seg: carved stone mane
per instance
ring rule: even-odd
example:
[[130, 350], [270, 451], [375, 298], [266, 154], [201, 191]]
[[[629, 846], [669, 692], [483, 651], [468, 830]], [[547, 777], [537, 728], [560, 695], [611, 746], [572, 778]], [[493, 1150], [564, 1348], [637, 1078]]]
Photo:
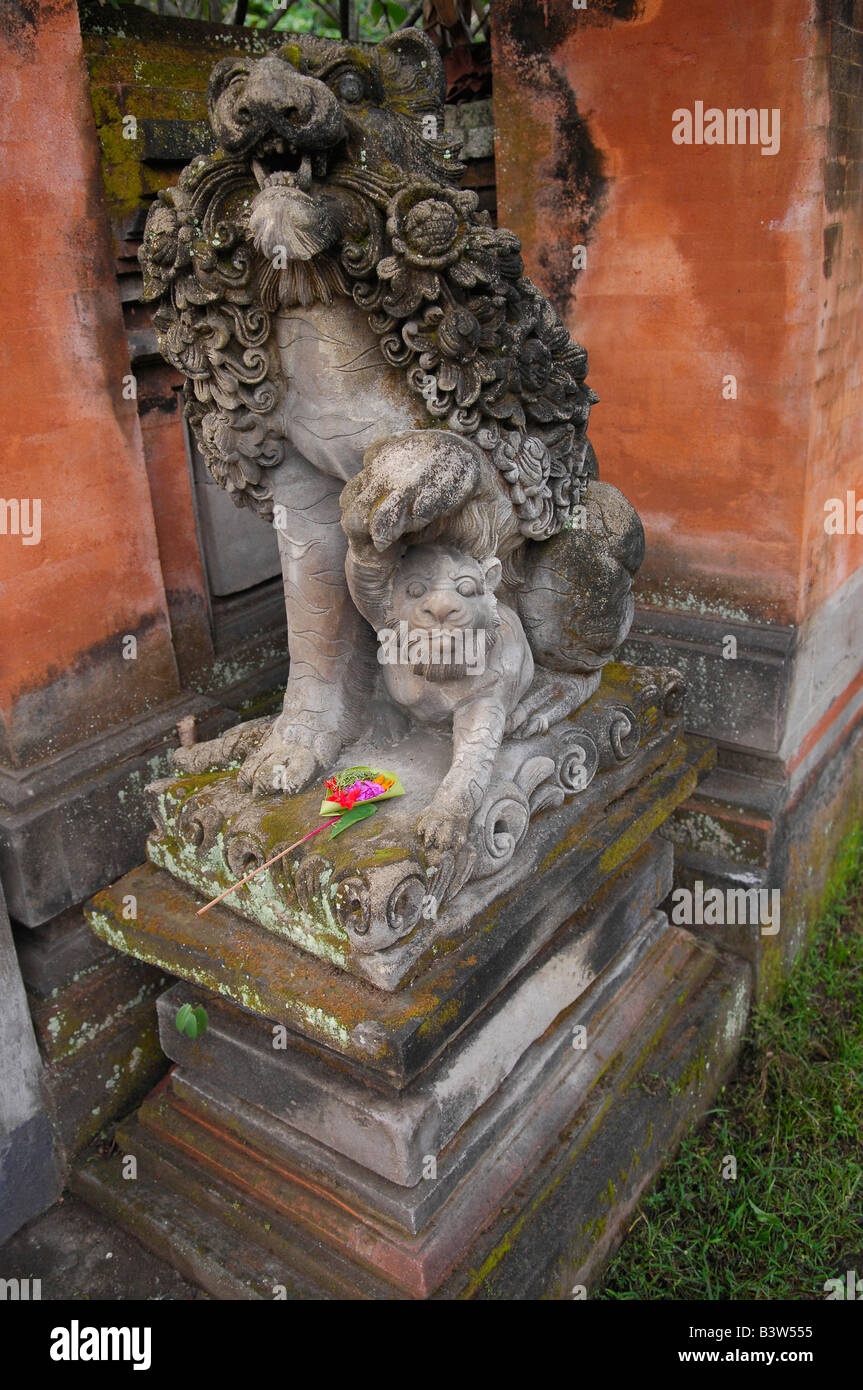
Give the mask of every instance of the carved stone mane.
[[312, 198], [332, 238], [325, 248], [278, 262], [261, 227], [269, 188], [279, 188], [279, 173], [267, 176], [258, 159], [261, 149], [243, 141], [226, 78], [242, 90], [242, 60], [226, 59], [213, 74], [210, 93], [211, 125], [226, 148], [191, 161], [175, 188], [161, 192], [149, 216], [140, 258], [162, 353], [185, 377], [185, 411], [215, 480], [239, 503], [270, 517], [274, 505], [266, 471], [284, 460], [286, 445], [278, 411], [284, 389], [272, 329], [277, 310], [349, 295], [365, 312], [386, 361], [399, 369], [426, 425], [471, 437], [488, 453], [508, 487], [520, 533], [536, 541], [550, 537], [564, 528], [596, 467], [585, 432], [594, 392], [585, 385], [587, 354], [569, 335], [553, 309], [523, 272], [519, 240], [512, 232], [492, 227], [475, 194], [455, 186], [461, 169], [444, 143], [423, 134], [443, 124], [442, 94], [422, 36], [408, 31], [367, 51], [303, 37], [283, 48], [277, 61], [313, 75], [332, 73], [341, 54], [376, 80], [388, 124], [364, 137], [360, 121], [337, 147]]

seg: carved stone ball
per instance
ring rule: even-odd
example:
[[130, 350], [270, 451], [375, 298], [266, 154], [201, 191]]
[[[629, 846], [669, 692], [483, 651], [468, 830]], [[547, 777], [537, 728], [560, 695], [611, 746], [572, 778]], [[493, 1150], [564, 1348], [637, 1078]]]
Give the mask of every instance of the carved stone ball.
[[631, 584], [644, 556], [644, 533], [638, 514], [619, 490], [607, 483], [592, 480], [587, 489], [583, 511], [576, 510], [573, 524], [542, 544], [529, 544], [525, 551], [525, 583], [518, 595], [518, 609], [536, 660], [549, 669], [574, 673], [593, 672], [609, 661], [629, 630], [634, 612]]

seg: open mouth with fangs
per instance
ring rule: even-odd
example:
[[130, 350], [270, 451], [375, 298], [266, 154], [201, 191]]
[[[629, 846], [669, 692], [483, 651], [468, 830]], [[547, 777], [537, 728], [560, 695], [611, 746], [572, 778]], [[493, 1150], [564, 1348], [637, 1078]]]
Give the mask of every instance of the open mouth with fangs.
[[304, 192], [309, 191], [313, 177], [320, 179], [326, 176], [328, 164], [327, 150], [303, 151], [289, 141], [273, 134], [257, 145], [250, 159], [251, 168], [259, 187], [288, 186], [297, 187]]

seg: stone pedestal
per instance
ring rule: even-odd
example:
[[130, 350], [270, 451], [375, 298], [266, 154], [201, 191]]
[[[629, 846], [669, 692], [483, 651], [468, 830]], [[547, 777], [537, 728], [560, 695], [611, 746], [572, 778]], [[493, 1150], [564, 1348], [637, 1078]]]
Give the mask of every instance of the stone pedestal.
[[[597, 773], [577, 815], [572, 803], [548, 807], [531, 822], [509, 882], [492, 894], [479, 882], [456, 894], [449, 910], [450, 933], [420, 922], [421, 950], [395, 943], [399, 969], [369, 971], [360, 952], [335, 962], [303, 948], [251, 898], [242, 916], [223, 905], [198, 918], [196, 891], [151, 863], [128, 875], [90, 904], [90, 923], [103, 939], [182, 978], [159, 1001], [161, 1044], [176, 1067], [117, 1136], [113, 1157], [91, 1156], [79, 1166], [72, 1185], [219, 1298], [564, 1298], [593, 1281], [624, 1229], [627, 1215], [692, 1118], [710, 1102], [732, 1061], [747, 1013], [748, 967], [671, 925], [658, 907], [672, 885], [672, 846], [656, 833], [713, 762], [711, 745], [680, 735], [677, 712], [649, 721], [645, 705], [641, 740], [629, 752], [626, 769]], [[209, 1027], [194, 1041], [178, 1033], [173, 1020], [183, 1002], [206, 1005]], [[487, 896], [471, 913], [457, 910], [472, 886]], [[362, 860], [365, 823], [358, 827], [352, 854]], [[154, 839], [158, 855], [167, 840], [164, 819]]]

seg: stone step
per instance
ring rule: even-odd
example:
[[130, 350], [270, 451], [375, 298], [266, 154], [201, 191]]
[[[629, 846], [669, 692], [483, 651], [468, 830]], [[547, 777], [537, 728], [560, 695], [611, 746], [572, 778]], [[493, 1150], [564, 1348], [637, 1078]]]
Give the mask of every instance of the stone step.
[[428, 1155], [437, 1156], [481, 1105], [485, 1103], [562, 1012], [583, 999], [585, 1019], [590, 1019], [659, 934], [652, 912], [671, 884], [671, 846], [657, 838], [643, 847], [605, 888], [486, 1007], [435, 1062], [402, 1091], [371, 1084], [368, 1075], [354, 1075], [327, 1055], [313, 1055], [267, 1021], [243, 1012], [209, 992], [203, 999], [210, 1020], [205, 1034], [193, 1040], [177, 1031], [174, 1022], [178, 1009], [189, 997], [188, 986], [178, 983], [158, 1001], [163, 1050], [183, 1069], [183, 1075], [212, 1094], [227, 1093], [269, 1113], [276, 1124], [281, 1122], [393, 1182], [408, 1185], [419, 1182]]
[[215, 1212], [207, 1208], [208, 1188], [201, 1187], [202, 1202], [172, 1189], [168, 1182], [146, 1176], [134, 1181], [123, 1178], [124, 1154], [119, 1153], [104, 1159], [90, 1157], [72, 1171], [68, 1185], [80, 1197], [139, 1240], [146, 1247], [216, 1299], [231, 1301], [264, 1300], [284, 1296], [291, 1300], [338, 1298], [345, 1296], [340, 1289], [324, 1292], [319, 1284], [312, 1284], [278, 1255], [245, 1238], [234, 1219], [237, 1214], [219, 1197], [214, 1204]]
[[161, 972], [125, 956], [117, 956], [112, 954], [112, 958], [88, 970], [83, 976], [55, 989], [47, 999], [28, 993], [31, 1015], [42, 1055], [47, 1064], [59, 1063], [85, 1049], [99, 1045], [100, 1041], [118, 1021], [164, 991], [170, 982]]
[[[215, 1173], [243, 1168], [242, 1155], [254, 1146], [254, 1174], [267, 1170], [266, 1185], [279, 1212], [288, 1211], [292, 1221], [308, 1222], [350, 1248], [364, 1251], [365, 1263], [405, 1285], [415, 1296], [428, 1296], [462, 1255], [467, 1233], [481, 1229], [509, 1199], [512, 1190], [582, 1106], [612, 1060], [620, 1057], [633, 1033], [661, 1027], [669, 1009], [665, 989], [669, 975], [680, 983], [673, 1007], [678, 1010], [714, 965], [709, 953], [693, 952], [691, 941], [666, 930], [665, 939], [657, 943], [590, 1028], [591, 1046], [584, 1052], [572, 1048], [572, 1012], [565, 1011], [543, 1051], [547, 1065], [537, 1077], [535, 1066], [513, 1076], [490, 1105], [490, 1115], [479, 1113], [423, 1179], [410, 1188], [388, 1183], [272, 1122], [270, 1117], [229, 1100], [214, 1104], [194, 1086], [173, 1075], [171, 1090], [143, 1107], [139, 1117], [143, 1127], [166, 1145], [179, 1144], [189, 1153], [210, 1151]], [[213, 1155], [214, 1134], [222, 1140]]]
[[[206, 1251], [217, 1246], [226, 1225], [239, 1236], [236, 1259], [243, 1263], [249, 1245], [256, 1253], [239, 1275], [249, 1292], [216, 1296], [271, 1297], [274, 1283], [294, 1288], [289, 1297], [395, 1298], [570, 1297], [572, 1284], [591, 1282], [620, 1237], [639, 1195], [673, 1151], [688, 1121], [705, 1110], [728, 1071], [745, 1021], [749, 979], [742, 963], [717, 955], [684, 932], [669, 927], [642, 971], [633, 971], [582, 1057], [554, 1070], [517, 1109], [514, 1120], [464, 1178], [416, 1236], [395, 1229], [391, 1211], [370, 1211], [370, 1188], [351, 1187], [344, 1169], [301, 1163], [260, 1147], [260, 1132], [224, 1128], [212, 1108], [194, 1108], [180, 1088], [160, 1090], [118, 1137], [122, 1150], [138, 1157], [138, 1181], [122, 1183], [117, 1159], [89, 1158], [76, 1175], [75, 1190], [108, 1211], [186, 1273], [157, 1226], [149, 1230], [145, 1209], [158, 1193], [157, 1212], [170, 1200]], [[208, 1256], [200, 1256], [190, 1274], [210, 1290], [215, 1286]], [[584, 1065], [594, 1072], [585, 1091], [576, 1078]]]
[[673, 1157], [684, 1135], [708, 1110], [731, 1073], [744, 1031], [751, 995], [751, 973], [747, 965], [729, 953], [721, 953], [712, 972], [683, 1011], [668, 1018], [645, 1047], [643, 1037], [631, 1039], [640, 1064], [624, 1091], [617, 1091], [613, 1071], [607, 1072], [593, 1098], [594, 1110], [586, 1123], [577, 1115], [517, 1194], [518, 1200], [484, 1231], [461, 1266], [435, 1296], [442, 1299], [546, 1300], [561, 1301], [588, 1295], [600, 1282], [606, 1265], [628, 1232], [638, 1203]]

